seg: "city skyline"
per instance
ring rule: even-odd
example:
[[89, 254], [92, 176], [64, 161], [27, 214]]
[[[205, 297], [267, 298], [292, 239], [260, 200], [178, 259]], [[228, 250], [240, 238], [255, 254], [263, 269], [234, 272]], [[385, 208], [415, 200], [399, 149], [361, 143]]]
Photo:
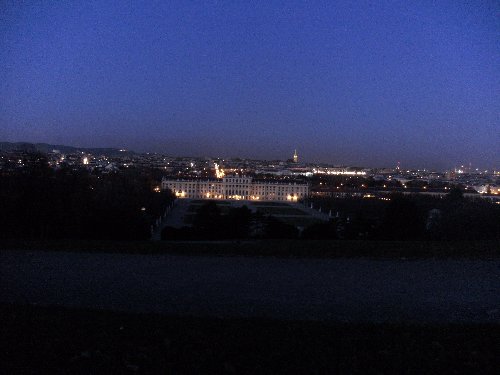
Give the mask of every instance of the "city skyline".
[[394, 169], [395, 171], [416, 170], [441, 172], [448, 171], [458, 171], [461, 173], [494, 172], [498, 171], [497, 167], [486, 167], [464, 162], [455, 164], [444, 169], [437, 169], [422, 165], [417, 167], [402, 164], [399, 160], [392, 165], [358, 165], [351, 163], [339, 163], [332, 161], [303, 160], [303, 157], [294, 149], [293, 154], [281, 156], [273, 159], [255, 158], [247, 157], [240, 155], [233, 155], [229, 156], [219, 155], [172, 154], [159, 152], [147, 151], [139, 151], [131, 149], [112, 147], [91, 147], [43, 143], [21, 142], [0, 142], [0, 152], [5, 151], [29, 151], [30, 148], [43, 153], [52, 153], [54, 152], [73, 155], [78, 152], [87, 155], [92, 155], [96, 156], [100, 155], [99, 151], [104, 155], [115, 154], [123, 152], [126, 158], [130, 153], [138, 155], [156, 155], [169, 158], [175, 158], [199, 160], [206, 159], [227, 161], [234, 160], [243, 160], [261, 162], [276, 162], [299, 166], [305, 165], [312, 166], [328, 165], [334, 167], [342, 167], [363, 168], [375, 170], [378, 169]]
[[471, 163], [482, 169], [498, 168], [500, 161], [499, 105], [500, 98], [498, 2], [482, 1], [471, 4], [451, 0], [435, 4], [381, 1], [376, 3], [360, 2], [354, 5], [345, 2], [309, 4], [294, 2], [252, 5], [218, 2], [123, 4], [116, 2], [102, 2], [91, 4], [6, 3], [2, 9], [0, 57], [5, 68], [0, 70], [0, 140], [68, 144], [83, 147], [112, 147], [177, 155], [235, 157], [274, 160], [291, 158], [296, 147], [302, 161], [376, 167], [402, 165], [411, 168], [425, 167], [442, 170]]

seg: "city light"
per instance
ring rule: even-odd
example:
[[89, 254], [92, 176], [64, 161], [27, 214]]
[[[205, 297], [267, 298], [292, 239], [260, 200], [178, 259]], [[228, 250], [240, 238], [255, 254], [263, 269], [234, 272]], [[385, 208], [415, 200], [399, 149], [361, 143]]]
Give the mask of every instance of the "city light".
[[312, 174], [317, 174], [338, 175], [345, 175], [354, 176], [359, 175], [361, 176], [366, 175], [366, 171], [349, 171], [345, 169], [341, 169], [331, 168], [333, 169], [325, 168], [319, 169], [313, 168], [312, 172], [314, 173]]
[[220, 168], [219, 169], [219, 165], [216, 163], [214, 164], [215, 168], [216, 178], [218, 179], [222, 179], [225, 175], [224, 171]]

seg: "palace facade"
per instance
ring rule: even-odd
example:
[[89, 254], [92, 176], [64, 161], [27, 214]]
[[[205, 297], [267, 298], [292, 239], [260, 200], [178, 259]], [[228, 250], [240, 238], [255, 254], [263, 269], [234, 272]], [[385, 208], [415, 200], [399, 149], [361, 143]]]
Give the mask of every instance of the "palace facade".
[[226, 176], [221, 179], [207, 180], [196, 179], [190, 180], [180, 180], [163, 178], [161, 184], [162, 190], [170, 189], [178, 198], [215, 199], [258, 200], [277, 201], [290, 201], [295, 202], [308, 196], [309, 192], [309, 187], [307, 183], [285, 182], [253, 180], [253, 177], [241, 176]]

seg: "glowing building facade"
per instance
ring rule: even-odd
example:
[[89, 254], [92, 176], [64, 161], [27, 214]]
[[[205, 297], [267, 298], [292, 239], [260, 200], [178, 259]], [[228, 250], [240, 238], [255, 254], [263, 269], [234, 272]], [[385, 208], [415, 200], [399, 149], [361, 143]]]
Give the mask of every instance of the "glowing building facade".
[[255, 180], [251, 177], [243, 176], [225, 176], [221, 179], [213, 180], [204, 180], [198, 179], [192, 180], [162, 179], [161, 187], [163, 190], [170, 189], [178, 198], [215, 199], [258, 200], [277, 201], [289, 201], [294, 202], [307, 197], [309, 193], [309, 187], [307, 183], [275, 182], [263, 181]]

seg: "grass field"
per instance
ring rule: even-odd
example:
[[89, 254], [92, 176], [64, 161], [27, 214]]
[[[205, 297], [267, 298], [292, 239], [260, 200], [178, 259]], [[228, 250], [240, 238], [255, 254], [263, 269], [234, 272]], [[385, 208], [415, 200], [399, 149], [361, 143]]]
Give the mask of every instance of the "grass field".
[[3, 249], [71, 251], [146, 254], [174, 254], [199, 255], [244, 256], [304, 257], [309, 258], [348, 258], [352, 257], [385, 258], [456, 258], [462, 257], [487, 259], [500, 257], [500, 241], [494, 241], [360, 241], [328, 240], [324, 241], [304, 240], [264, 240], [242, 241], [213, 242], [205, 241], [201, 242], [149, 241], [133, 241], [70, 240], [35, 241], [21, 240], [2, 240], [0, 244], [0, 251]]
[[214, 202], [218, 205], [231, 205], [231, 203], [230, 201], [218, 200], [212, 200], [206, 199], [208, 200], [204, 200], [198, 199], [200, 200], [192, 200], [190, 203], [194, 205], [202, 205], [207, 203], [208, 202]]
[[195, 215], [195, 213], [188, 213], [186, 214], [185, 214], [183, 219], [183, 223], [187, 225], [191, 225], [193, 222]]
[[[264, 203], [257, 205], [257, 212], [263, 215], [279, 216], [280, 220], [292, 225], [305, 227], [312, 224], [319, 222], [319, 220], [312, 218], [305, 212], [295, 207], [293, 207], [285, 203], [273, 202], [251, 202], [251, 204], [256, 203]], [[186, 225], [190, 225], [193, 223], [194, 215], [206, 201], [202, 200], [196, 200], [191, 202], [183, 219], [183, 221]], [[227, 214], [231, 207], [231, 202], [225, 201], [215, 201], [222, 214]], [[296, 217], [298, 216], [304, 216], [302, 217]]]
[[258, 207], [256, 212], [266, 215], [299, 215], [304, 216], [308, 215], [307, 213], [297, 208], [288, 206], [289, 207]]
[[315, 322], [283, 321], [256, 319], [225, 319], [140, 315], [100, 311], [41, 307], [0, 306], [2, 339], [0, 343], [0, 371], [4, 374], [24, 373], [135, 374], [169, 373], [178, 374], [296, 374], [437, 374], [462, 373], [493, 374], [498, 364], [497, 349], [500, 344], [500, 325], [444, 325], [432, 326], [377, 324], [331, 324]]
[[269, 201], [253, 201], [249, 204], [256, 206], [276, 207], [289, 207], [289, 204], [285, 203]]
[[[196, 213], [202, 206], [203, 205], [199, 205], [193, 204], [189, 206], [187, 211], [191, 213]], [[231, 207], [226, 205], [217, 205], [220, 212], [224, 214], [228, 213]]]

